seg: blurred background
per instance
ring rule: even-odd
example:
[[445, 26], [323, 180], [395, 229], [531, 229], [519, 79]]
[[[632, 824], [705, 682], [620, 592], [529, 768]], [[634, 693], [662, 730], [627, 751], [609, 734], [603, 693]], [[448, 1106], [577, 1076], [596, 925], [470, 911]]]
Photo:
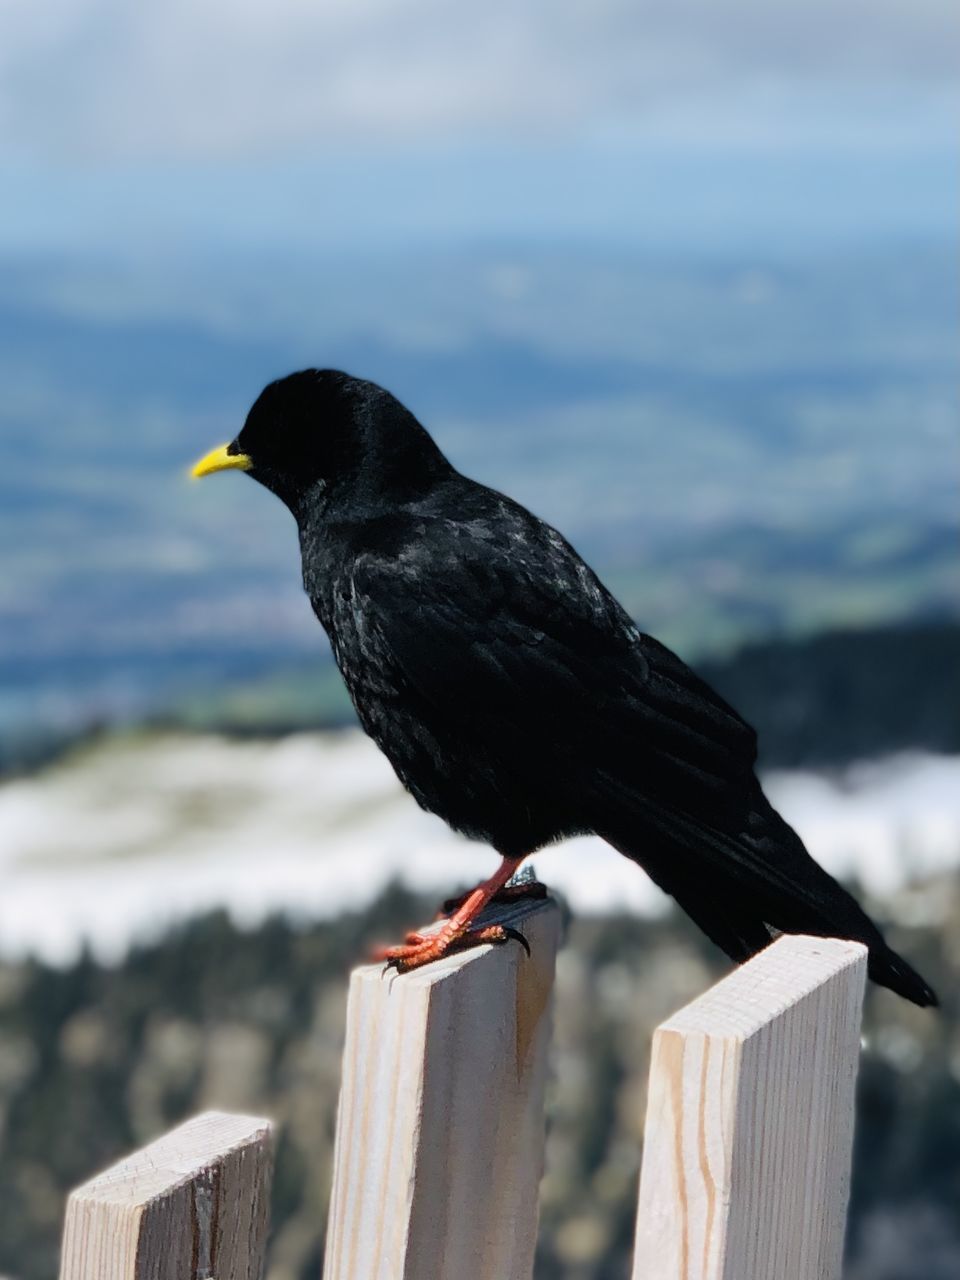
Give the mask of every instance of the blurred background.
[[[956, 14], [946, 0], [629, 3], [613, 0], [447, 7], [432, 0], [122, 5], [109, 0], [9, 0], [0, 16], [0, 1267], [14, 1280], [54, 1277], [64, 1189], [202, 1105], [265, 1111], [282, 1121], [270, 1280], [318, 1275], [347, 974], [371, 937], [398, 932], [493, 862], [415, 807], [358, 729], [300, 585], [295, 530], [287, 511], [239, 474], [188, 485], [187, 464], [235, 432], [265, 382], [305, 365], [337, 366], [384, 383], [418, 414], [461, 470], [505, 490], [563, 529], [646, 628], [677, 649], [757, 724], [769, 793], [828, 868], [851, 883], [944, 998], [939, 1017], [873, 992], [868, 1004], [847, 1273], [851, 1280], [940, 1280], [960, 1274], [960, 699], [958, 557]], [[539, 1280], [616, 1280], [629, 1257], [650, 1028], [725, 970], [725, 960], [623, 858], [581, 840], [534, 860], [574, 913], [561, 963]]]

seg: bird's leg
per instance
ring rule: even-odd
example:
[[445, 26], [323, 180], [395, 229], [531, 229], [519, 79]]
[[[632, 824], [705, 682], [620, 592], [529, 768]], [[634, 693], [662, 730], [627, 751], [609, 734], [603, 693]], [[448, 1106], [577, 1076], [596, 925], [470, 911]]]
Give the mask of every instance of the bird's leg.
[[483, 910], [516, 872], [523, 858], [503, 857], [499, 869], [491, 877], [469, 893], [438, 931], [428, 934], [410, 933], [403, 945], [376, 948], [373, 959], [381, 960], [403, 972], [416, 968], [453, 951], [487, 943], [501, 944], [513, 937], [518, 937], [517, 932], [500, 925], [494, 925], [472, 928], [473, 923]]
[[[505, 904], [526, 899], [541, 900], [547, 898], [548, 886], [537, 880], [528, 863], [518, 876], [514, 877], [515, 883], [507, 883], [494, 894], [490, 903]], [[434, 919], [438, 920], [448, 918], [468, 900], [473, 890], [469, 890], [443, 902]], [[524, 878], [525, 871], [530, 873]]]

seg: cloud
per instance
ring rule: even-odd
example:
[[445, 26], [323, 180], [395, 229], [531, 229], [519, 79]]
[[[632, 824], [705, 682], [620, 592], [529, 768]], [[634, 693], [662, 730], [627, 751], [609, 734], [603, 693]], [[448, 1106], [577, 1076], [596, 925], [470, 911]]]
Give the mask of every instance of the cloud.
[[830, 95], [946, 92], [955, 73], [952, 51], [957, 33], [953, 0], [645, 0], [492, 0], [472, 6], [441, 0], [180, 0], [139, 5], [120, 0], [7, 0], [0, 63], [0, 138], [9, 154], [81, 160], [245, 158], [278, 150], [294, 153], [319, 145], [491, 137], [532, 138], [636, 130], [671, 132], [700, 102], [755, 101], [812, 92]]

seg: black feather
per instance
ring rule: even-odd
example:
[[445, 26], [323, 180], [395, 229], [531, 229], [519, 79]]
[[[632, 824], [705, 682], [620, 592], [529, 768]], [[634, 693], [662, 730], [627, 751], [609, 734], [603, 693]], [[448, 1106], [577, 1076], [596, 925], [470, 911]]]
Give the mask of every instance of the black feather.
[[418, 802], [460, 831], [490, 843], [503, 855], [520, 856], [568, 835], [595, 831], [644, 868], [734, 960], [743, 961], [781, 931], [850, 937], [869, 946], [871, 977], [919, 1004], [935, 1003], [933, 992], [887, 944], [855, 900], [812, 860], [797, 835], [770, 807], [755, 776], [756, 742], [753, 730], [673, 653], [641, 631], [562, 536], [509, 498], [459, 475], [408, 411], [382, 389], [333, 371], [310, 370], [273, 384], [257, 400], [235, 445], [253, 462], [251, 474], [284, 499], [298, 521], [305, 586], [364, 726]]

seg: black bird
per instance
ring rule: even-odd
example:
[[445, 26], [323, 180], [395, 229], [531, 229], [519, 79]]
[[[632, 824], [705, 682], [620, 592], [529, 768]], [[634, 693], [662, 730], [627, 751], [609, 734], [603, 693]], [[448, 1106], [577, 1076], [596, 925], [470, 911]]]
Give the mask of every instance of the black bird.
[[888, 944], [857, 902], [811, 858], [800, 839], [768, 802], [755, 775], [756, 735], [734, 710], [667, 648], [641, 631], [565, 538], [515, 501], [458, 473], [413, 415], [385, 389], [337, 371], [308, 369], [272, 383], [259, 395], [237, 438], [196, 463], [195, 476], [234, 467], [245, 471], [284, 501], [298, 524], [305, 591], [326, 632], [363, 727], [378, 744], [418, 803], [467, 836], [489, 842], [503, 859], [497, 873], [468, 896], [436, 936], [413, 936], [382, 954], [400, 969], [412, 968], [460, 945], [505, 939], [504, 930], [472, 928], [478, 913], [531, 851], [568, 836], [595, 832], [642, 867], [734, 961], [742, 962], [784, 931], [846, 937], [867, 945], [871, 978], [921, 1006], [936, 1003], [934, 992]]

